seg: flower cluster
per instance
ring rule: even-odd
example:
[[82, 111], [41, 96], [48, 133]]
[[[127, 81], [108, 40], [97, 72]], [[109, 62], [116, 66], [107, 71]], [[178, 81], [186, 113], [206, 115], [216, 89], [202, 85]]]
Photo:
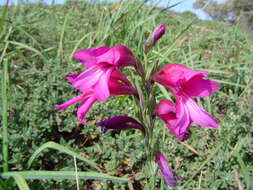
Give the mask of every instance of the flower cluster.
[[211, 80], [204, 79], [208, 74], [208, 72], [195, 71], [185, 66], [177, 64], [169, 64], [164, 67], [158, 72], [153, 77], [155, 81], [165, 86], [174, 96], [176, 100], [175, 104], [169, 100], [165, 99], [158, 104], [156, 109], [156, 113], [160, 118], [164, 120], [166, 124], [168, 129], [174, 134], [179, 141], [183, 141], [187, 139], [189, 135], [189, 127], [192, 122], [194, 122], [200, 126], [207, 127], [211, 127], [215, 128], [218, 127], [218, 122], [191, 98], [194, 97], [203, 97], [208, 96], [213, 93], [219, 88], [219, 84]]
[[[78, 74], [68, 74], [66, 77], [73, 87], [79, 90], [81, 94], [74, 98], [56, 107], [57, 110], [62, 110], [78, 102], [81, 102], [77, 110], [77, 118], [83, 125], [86, 122], [85, 115], [96, 101], [103, 102], [111, 96], [122, 95], [131, 95], [135, 96], [138, 102], [141, 96], [120, 69], [127, 66], [133, 66], [140, 75], [144, 82], [144, 89], [150, 84], [150, 80], [152, 85], [156, 82], [164, 86], [174, 97], [175, 103], [167, 99], [162, 100], [156, 105], [155, 110], [150, 110], [151, 115], [147, 116], [153, 119], [155, 115], [161, 118], [165, 123], [169, 131], [175, 136], [178, 141], [186, 141], [189, 137], [189, 128], [192, 123], [204, 127], [218, 128], [218, 121], [214, 118], [195, 102], [194, 98], [198, 97], [202, 98], [210, 95], [217, 91], [220, 86], [217, 82], [207, 79], [208, 72], [204, 71], [198, 71], [191, 69], [186, 66], [178, 64], [170, 64], [166, 65], [147, 80], [145, 72], [139, 61], [137, 61], [132, 52], [126, 47], [122, 45], [118, 45], [113, 47], [103, 47], [80, 50], [75, 53], [74, 58], [81, 62], [87, 69]], [[153, 130], [145, 130], [148, 128], [154, 129], [147, 124], [138, 121], [144, 121], [144, 116], [138, 120], [127, 116], [119, 115], [96, 123], [96, 125], [101, 127], [102, 131], [105, 132], [109, 129], [119, 130], [134, 129], [139, 129], [145, 136]], [[182, 179], [179, 177], [175, 177], [164, 155], [158, 151], [154, 151], [152, 154], [165, 181], [168, 185], [173, 187], [177, 185], [177, 180]], [[165, 25], [160, 25], [155, 31], [151, 40], [144, 45], [144, 52], [147, 53], [165, 33]], [[146, 108], [151, 109], [148, 105], [154, 103], [146, 101]]]
[[137, 93], [127, 78], [121, 73], [119, 69], [126, 66], [136, 66], [136, 61], [131, 51], [126, 47], [122, 45], [119, 45], [114, 47], [107, 47], [93, 48], [81, 50], [75, 53], [74, 58], [80, 61], [88, 69], [78, 74], [70, 74], [66, 75], [66, 77], [73, 87], [77, 89], [82, 92], [82, 94], [56, 107], [57, 110], [61, 110], [66, 108], [76, 103], [82, 101], [77, 111], [77, 117], [82, 124], [86, 123], [85, 116], [86, 114], [92, 106], [97, 100], [102, 102], [111, 96], [119, 95], [130, 94], [136, 95]]

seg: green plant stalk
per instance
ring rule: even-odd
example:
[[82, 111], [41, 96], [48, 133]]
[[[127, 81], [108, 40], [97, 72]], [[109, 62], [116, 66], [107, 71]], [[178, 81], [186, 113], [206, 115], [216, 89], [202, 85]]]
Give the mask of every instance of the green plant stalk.
[[6, 172], [8, 171], [8, 128], [7, 111], [8, 107], [7, 103], [7, 89], [8, 73], [7, 64], [7, 60], [4, 60], [3, 63], [2, 83], [2, 127], [3, 145], [3, 149], [2, 147], [3, 155], [3, 171]]
[[[154, 113], [156, 102], [155, 103], [154, 89], [152, 83], [150, 79], [150, 76], [152, 76], [154, 70], [156, 70], [156, 65], [148, 75], [147, 72], [145, 68], [142, 68], [144, 76], [143, 76], [139, 73], [142, 79], [142, 87], [140, 90], [140, 86], [137, 86], [137, 90], [139, 94], [140, 98], [139, 103], [139, 116], [142, 118], [139, 118], [143, 123], [145, 127], [145, 137], [144, 142], [145, 150], [147, 161], [147, 166], [149, 171], [148, 174], [145, 173], [146, 178], [149, 178], [153, 170], [153, 166], [155, 150], [154, 143], [153, 131], [155, 123]], [[140, 65], [141, 68], [144, 65]], [[146, 59], [144, 62], [146, 63]]]

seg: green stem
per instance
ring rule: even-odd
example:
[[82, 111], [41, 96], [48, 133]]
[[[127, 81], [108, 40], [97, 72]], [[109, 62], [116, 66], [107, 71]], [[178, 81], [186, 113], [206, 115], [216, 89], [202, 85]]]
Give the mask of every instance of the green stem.
[[8, 107], [7, 102], [7, 87], [8, 73], [7, 64], [7, 60], [4, 60], [3, 62], [3, 66], [2, 83], [2, 126], [3, 132], [2, 130], [3, 142], [3, 171], [6, 172], [8, 171], [8, 129], [7, 112]]

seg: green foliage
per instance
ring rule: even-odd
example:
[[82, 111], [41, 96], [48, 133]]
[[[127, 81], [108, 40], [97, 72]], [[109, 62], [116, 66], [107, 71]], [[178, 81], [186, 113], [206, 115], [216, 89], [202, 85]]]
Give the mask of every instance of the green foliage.
[[[156, 189], [162, 189], [163, 183], [158, 175], [149, 182], [144, 181], [141, 175], [142, 164], [145, 163], [142, 138], [141, 133], [133, 130], [118, 132], [110, 131], [104, 134], [94, 124], [102, 119], [121, 114], [126, 114], [132, 116], [136, 115], [136, 109], [133, 105], [133, 98], [129, 96], [111, 98], [102, 104], [97, 103], [88, 114], [86, 126], [80, 125], [75, 116], [76, 112], [75, 106], [62, 111], [56, 111], [54, 107], [79, 94], [68, 83], [64, 76], [68, 73], [76, 73], [83, 70], [83, 66], [72, 59], [73, 52], [77, 49], [96, 47], [104, 45], [110, 46], [121, 44], [129, 46], [139, 60], [145, 60], [146, 67], [152, 67], [158, 60], [161, 64], [176, 63], [185, 64], [195, 69], [208, 70], [211, 77], [222, 84], [221, 90], [216, 94], [200, 102], [208, 111], [221, 120], [221, 127], [217, 130], [207, 129], [196, 127], [191, 127], [191, 137], [186, 143], [196, 150], [198, 154], [194, 153], [183, 144], [179, 144], [172, 136], [161, 121], [156, 122], [155, 136], [160, 140], [161, 148], [173, 166], [178, 176], [184, 177], [184, 186], [179, 186], [178, 189], [237, 189], [237, 184], [232, 171], [238, 171], [239, 179], [245, 188], [252, 189], [253, 185], [249, 179], [253, 178], [252, 146], [252, 112], [253, 62], [252, 43], [245, 32], [238, 26], [228, 27], [216, 21], [199, 21], [192, 15], [169, 15], [166, 9], [156, 9], [151, 6], [144, 6], [143, 2], [123, 1], [117, 4], [102, 4], [76, 3], [68, 2], [64, 5], [50, 6], [33, 4], [24, 6], [20, 5], [10, 7], [6, 15], [3, 39], [0, 45], [1, 55], [8, 60], [9, 69], [8, 103], [9, 101], [8, 120], [10, 170], [27, 170], [27, 163], [33, 154], [45, 143], [53, 141], [76, 152], [81, 156], [94, 161], [106, 174], [121, 177], [128, 174], [134, 178], [132, 186], [136, 189], [142, 189], [146, 183]], [[44, 149], [34, 161], [31, 169], [37, 170], [74, 171], [73, 158], [52, 149]], [[31, 189], [76, 189], [75, 180], [32, 180], [27, 182]], [[143, 44], [155, 27], [162, 23], [166, 24], [168, 29], [165, 35], [147, 57], [143, 56]], [[118, 183], [104, 182], [93, 180], [81, 180], [79, 185], [84, 189], [127, 189], [127, 185]], [[0, 188], [7, 189], [15, 189], [13, 180], [0, 180]], [[87, 166], [81, 161], [77, 161], [77, 170], [87, 172]], [[164, 98], [164, 90], [157, 87], [157, 101]], [[125, 73], [131, 78], [132, 71], [129, 67]]]
[[44, 150], [48, 148], [55, 149], [59, 151], [74, 157], [83, 161], [87, 164], [99, 171], [101, 171], [96, 165], [95, 163], [81, 156], [73, 151], [69, 149], [64, 146], [61, 145], [54, 142], [49, 141], [41, 146], [41, 147], [36, 150], [30, 158], [28, 162], [28, 168], [30, 167], [32, 163], [39, 154]]

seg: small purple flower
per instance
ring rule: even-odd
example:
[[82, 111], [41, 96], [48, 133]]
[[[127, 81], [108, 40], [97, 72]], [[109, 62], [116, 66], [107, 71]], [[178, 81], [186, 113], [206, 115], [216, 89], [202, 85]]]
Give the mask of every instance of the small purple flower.
[[164, 24], [159, 25], [156, 29], [155, 29], [152, 37], [148, 39], [148, 40], [144, 45], [144, 53], [148, 53], [150, 50], [156, 43], [165, 33], [166, 28]]
[[125, 116], [119, 115], [121, 116], [116, 116], [105, 120], [99, 121], [101, 122], [96, 123], [96, 125], [101, 127], [103, 133], [105, 133], [108, 129], [123, 130], [134, 128], [134, 129], [138, 129], [142, 131], [144, 131], [144, 129], [143, 125], [139, 123], [139, 122], [132, 118], [127, 116]]
[[158, 165], [158, 166], [163, 177], [167, 185], [171, 187], [174, 187], [178, 185], [177, 182], [177, 181], [183, 179], [180, 177], [175, 177], [169, 165], [168, 166], [168, 162], [166, 158], [162, 153], [158, 152], [157, 152], [155, 156], [156, 160], [155, 160]]
[[165, 31], [166, 28], [164, 24], [162, 24], [156, 28], [153, 35], [152, 42], [153, 47], [159, 39], [164, 35]]

